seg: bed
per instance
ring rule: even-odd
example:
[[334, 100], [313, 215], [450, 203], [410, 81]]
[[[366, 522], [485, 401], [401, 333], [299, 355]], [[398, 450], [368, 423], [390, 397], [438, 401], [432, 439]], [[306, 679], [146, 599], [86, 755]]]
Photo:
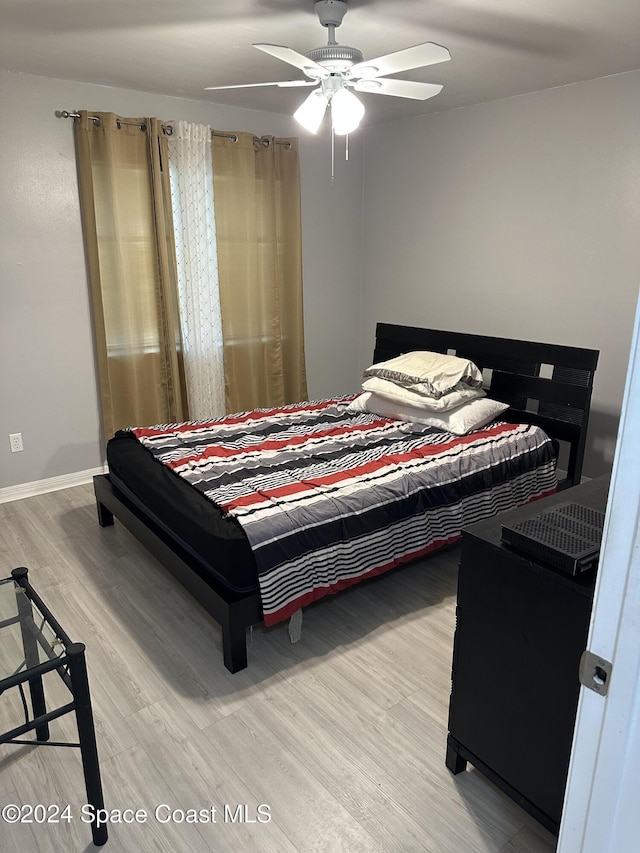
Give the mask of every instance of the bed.
[[[580, 483], [593, 380], [599, 352], [593, 350], [381, 323], [377, 326], [373, 365], [416, 350], [452, 354], [472, 361], [481, 370], [486, 393], [510, 406], [497, 420], [461, 439], [393, 419], [346, 413], [351, 397], [293, 405], [277, 412], [278, 429], [262, 410], [227, 418], [223, 425], [234, 441], [213, 446], [204, 468], [215, 473], [212, 482], [203, 477], [201, 463], [194, 477], [189, 449], [200, 444], [211, 424], [198, 423], [120, 432], [108, 445], [109, 473], [94, 478], [99, 524], [108, 528], [117, 517], [191, 593], [221, 626], [224, 664], [232, 673], [247, 667], [246, 628], [258, 623], [272, 624], [296, 613], [304, 605], [455, 541], [466, 524], [542, 495], [556, 488], [555, 469], [562, 470], [556, 486], [561, 489]], [[285, 467], [269, 473], [268, 485], [249, 495], [246, 481], [219, 475], [229, 445], [236, 449], [249, 418], [268, 439], [280, 439], [284, 417], [288, 447], [291, 434], [311, 431], [314, 442], [331, 441], [329, 451], [309, 454], [304, 475], [296, 479], [295, 495]], [[428, 455], [432, 473], [434, 457], [443, 478], [430, 489], [406, 490], [393, 509], [392, 529], [400, 531], [403, 546], [389, 544], [389, 513], [379, 514], [391, 481]], [[492, 455], [527, 439], [535, 432], [537, 445], [524, 454], [534, 460], [535, 476], [523, 469], [520, 460], [512, 472]], [[344, 503], [330, 523], [317, 523], [314, 505], [337, 501], [335, 480], [356, 468]], [[317, 587], [296, 586], [294, 570], [301, 564], [332, 569]], [[468, 478], [459, 476], [462, 445], [475, 453], [480, 465]], [[434, 534], [422, 541], [416, 514], [428, 519], [439, 515]], [[261, 465], [243, 446], [242, 471]], [[432, 506], [436, 493], [453, 509], [453, 517]], [[273, 496], [288, 504], [278, 520], [272, 514]], [[288, 573], [283, 594], [273, 584], [286, 563]], [[272, 525], [281, 524], [289, 525], [277, 542], [268, 535]], [[553, 447], [553, 485], [549, 482], [549, 446]], [[334, 575], [333, 558], [349, 567]], [[425, 444], [427, 434], [438, 436], [433, 449]], [[405, 452], [400, 440], [411, 442], [411, 459]], [[455, 492], [464, 481], [465, 495]]]

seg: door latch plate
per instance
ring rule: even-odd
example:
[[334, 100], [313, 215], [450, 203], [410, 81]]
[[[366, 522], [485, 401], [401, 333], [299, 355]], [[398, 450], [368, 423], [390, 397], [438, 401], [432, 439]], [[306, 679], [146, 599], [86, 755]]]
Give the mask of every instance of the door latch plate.
[[581, 684], [602, 696], [606, 696], [608, 692], [612, 671], [612, 663], [593, 653], [586, 649], [582, 655], [580, 663], [579, 674], [579, 679]]

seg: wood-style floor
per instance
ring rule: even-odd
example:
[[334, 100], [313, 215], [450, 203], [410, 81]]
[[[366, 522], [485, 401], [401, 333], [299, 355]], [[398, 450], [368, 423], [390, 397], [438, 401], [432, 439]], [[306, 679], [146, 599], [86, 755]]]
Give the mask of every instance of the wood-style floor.
[[[0, 505], [0, 553], [3, 577], [19, 564], [29, 567], [31, 582], [74, 641], [85, 642], [106, 806], [113, 812], [106, 849], [115, 853], [238, 851], [257, 853], [338, 853], [428, 851], [435, 853], [544, 853], [555, 850], [556, 839], [473, 769], [454, 778], [444, 765], [458, 554], [457, 548], [322, 602], [305, 611], [301, 643], [290, 644], [286, 626], [253, 629], [247, 669], [232, 676], [223, 666], [219, 628], [121, 526], [99, 529], [91, 485]], [[70, 806], [71, 821], [54, 824], [0, 824], [0, 848], [5, 851], [84, 851], [92, 848], [89, 824], [83, 822], [84, 785], [78, 749], [0, 745], [0, 804]], [[20, 697], [15, 689], [0, 696], [0, 726], [4, 730], [22, 722]], [[73, 714], [52, 724], [52, 740], [77, 739]], [[50, 702], [66, 700], [66, 690], [54, 672], [46, 686]], [[128, 823], [114, 822], [125, 809], [147, 813]]]

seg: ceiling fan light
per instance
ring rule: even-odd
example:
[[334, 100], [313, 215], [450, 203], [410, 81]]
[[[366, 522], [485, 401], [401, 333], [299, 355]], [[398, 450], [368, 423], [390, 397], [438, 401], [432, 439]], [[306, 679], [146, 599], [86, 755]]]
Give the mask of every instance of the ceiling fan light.
[[350, 133], [357, 129], [365, 113], [365, 108], [361, 101], [346, 88], [343, 88], [334, 93], [331, 101], [332, 113], [332, 123], [334, 132], [338, 135], [345, 135]]
[[319, 128], [324, 116], [327, 106], [328, 101], [321, 89], [316, 89], [310, 93], [294, 114], [294, 119], [304, 128], [310, 132], [315, 134]]

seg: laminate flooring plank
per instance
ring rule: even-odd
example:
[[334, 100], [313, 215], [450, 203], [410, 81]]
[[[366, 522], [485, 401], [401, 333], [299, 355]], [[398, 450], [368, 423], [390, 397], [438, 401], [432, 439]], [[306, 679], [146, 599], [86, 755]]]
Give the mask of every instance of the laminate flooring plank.
[[63, 818], [57, 822], [31, 823], [30, 828], [36, 840], [36, 849], [44, 853], [64, 851], [82, 851], [91, 845], [91, 824], [82, 822], [81, 813], [82, 806], [86, 804], [86, 797], [80, 753], [78, 749], [55, 747], [23, 747], [19, 759], [10, 764], [9, 773], [16, 796], [16, 804], [23, 806], [40, 806], [48, 810], [59, 809], [61, 814], [67, 806], [71, 820]]
[[[103, 609], [101, 619], [110, 616], [111, 630], [118, 630], [121, 662], [126, 667], [129, 655], [133, 654], [144, 662], [144, 674], [150, 683], [141, 706], [151, 704], [162, 696], [174, 691], [191, 693], [201, 697], [207, 697], [207, 690], [200, 681], [198, 669], [192, 663], [189, 655], [190, 637], [184, 626], [184, 610], [162, 606], [163, 596], [159, 593], [152, 596], [139, 597], [129, 588], [115, 587], [109, 597], [108, 609]], [[93, 591], [79, 596], [76, 588], [68, 591], [66, 604], [74, 611], [82, 610], [82, 601], [96, 609], [98, 602]], [[132, 673], [128, 677], [132, 685], [142, 672], [142, 667], [136, 669], [137, 676]], [[131, 707], [121, 711], [125, 715], [134, 711]], [[119, 667], [115, 675], [120, 675], [122, 671]]]
[[[445, 700], [443, 696], [426, 686], [407, 697], [401, 702], [389, 709], [389, 713], [396, 719], [401, 722], [410, 730], [415, 730], [420, 733], [426, 732], [429, 740], [436, 731], [441, 739], [440, 747], [445, 742], [448, 731], [448, 693]], [[442, 759], [444, 762], [444, 752], [441, 752]]]
[[[8, 851], [21, 851], [21, 853], [39, 853], [41, 848], [31, 829], [31, 825], [23, 823], [12, 823], [3, 820], [1, 836], [3, 850]], [[10, 807], [20, 802], [16, 791], [11, 791], [3, 792], [0, 787], [0, 808], [4, 811], [5, 807]]]
[[85, 586], [82, 594], [77, 586], [73, 585], [50, 591], [50, 607], [74, 642], [83, 642], [87, 647], [86, 654], [91, 682], [98, 676], [109, 692], [120, 714], [125, 715], [154, 702], [166, 695], [168, 690], [167, 685], [161, 674], [148, 664], [143, 651], [136, 641], [135, 632], [130, 631], [122, 612], [102, 598], [96, 590]]
[[384, 849], [320, 782], [314, 774], [283, 746], [253, 710], [246, 707], [204, 730], [212, 749], [219, 761], [228, 763], [252, 791], [258, 802], [268, 804], [276, 822], [301, 853], [314, 853], [318, 851], [334, 851], [340, 853], [381, 853]]
[[[198, 823], [199, 832], [215, 850], [260, 851], [266, 853], [296, 853], [297, 849], [286, 836], [261, 803], [255, 801], [250, 791], [233, 770], [225, 765], [223, 775], [218, 764], [207, 750], [207, 740], [198, 732], [183, 728], [181, 709], [176, 699], [170, 699], [130, 715], [128, 722], [140, 743], [152, 758], [159, 772], [176, 796], [174, 806], [181, 809], [209, 810], [215, 819], [210, 824]], [[162, 743], [162, 750], [158, 750], [157, 743]]]
[[[178, 796], [167, 779], [159, 771], [144, 748], [139, 744], [102, 763], [105, 805], [108, 809], [123, 811], [127, 809], [143, 812], [145, 819], [110, 825], [109, 829], [110, 837], [117, 840], [127, 851], [160, 851], [164, 853], [209, 853], [212, 849], [199, 831], [197, 824], [188, 822], [175, 812], [181, 806]], [[154, 748], [161, 752], [164, 745], [158, 742]]]
[[464, 796], [459, 797], [455, 779], [444, 766], [442, 759], [435, 765], [428, 757], [433, 751], [433, 744], [418, 732], [407, 728], [390, 714], [377, 708], [352, 690], [349, 679], [329, 663], [295, 679], [305, 683], [305, 703], [315, 718], [315, 728], [340, 744], [350, 761], [376, 784], [395, 807], [406, 811], [422, 829], [426, 851], [495, 850], [521, 827], [522, 817], [518, 810], [508, 810], [506, 815], [500, 815], [496, 825], [489, 821], [479, 825], [470, 816]]
[[[2, 526], [2, 546], [9, 564], [3, 572], [4, 577], [8, 576], [13, 568], [20, 566], [28, 566], [32, 571], [52, 561], [52, 553], [56, 553], [57, 542], [48, 542], [35, 521], [28, 512], [24, 511], [8, 515], [4, 520]], [[31, 499], [25, 499], [19, 503], [26, 503]]]
[[556, 850], [557, 844], [557, 840], [553, 835], [531, 819], [530, 825], [526, 826], [517, 833], [504, 847], [500, 849], [499, 853], [552, 853]]
[[422, 828], [405, 809], [402, 803], [395, 801], [381, 785], [375, 771], [363, 767], [354, 759], [352, 743], [330, 728], [314, 709], [313, 703], [309, 702], [309, 692], [304, 686], [298, 690], [295, 679], [289, 681], [276, 690], [268, 690], [260, 702], [252, 705], [252, 709], [263, 724], [267, 726], [282, 745], [313, 773], [351, 815], [388, 851], [398, 850], [409, 853], [434, 849], [430, 847]]
[[[379, 579], [382, 586], [378, 590], [373, 583], [366, 586], [360, 596], [354, 595], [352, 601], [346, 595], [341, 602], [353, 623], [358, 624], [365, 618], [371, 623], [378, 617], [379, 625], [371, 624], [372, 628], [387, 631], [399, 628], [404, 633], [421, 633], [432, 645], [431, 653], [448, 658], [451, 639], [451, 627], [455, 606], [455, 592], [444, 596], [438, 588], [443, 582], [427, 573], [429, 560], [426, 565], [422, 573], [418, 572], [418, 567], [412, 566], [414, 573], [413, 583], [408, 585], [403, 570]], [[457, 565], [451, 565], [448, 569], [448, 575], [455, 579], [457, 575]], [[430, 586], [434, 591], [424, 596], [422, 586]], [[395, 604], [391, 607], [389, 602], [395, 595]], [[403, 589], [399, 589], [403, 583], [408, 586]]]

